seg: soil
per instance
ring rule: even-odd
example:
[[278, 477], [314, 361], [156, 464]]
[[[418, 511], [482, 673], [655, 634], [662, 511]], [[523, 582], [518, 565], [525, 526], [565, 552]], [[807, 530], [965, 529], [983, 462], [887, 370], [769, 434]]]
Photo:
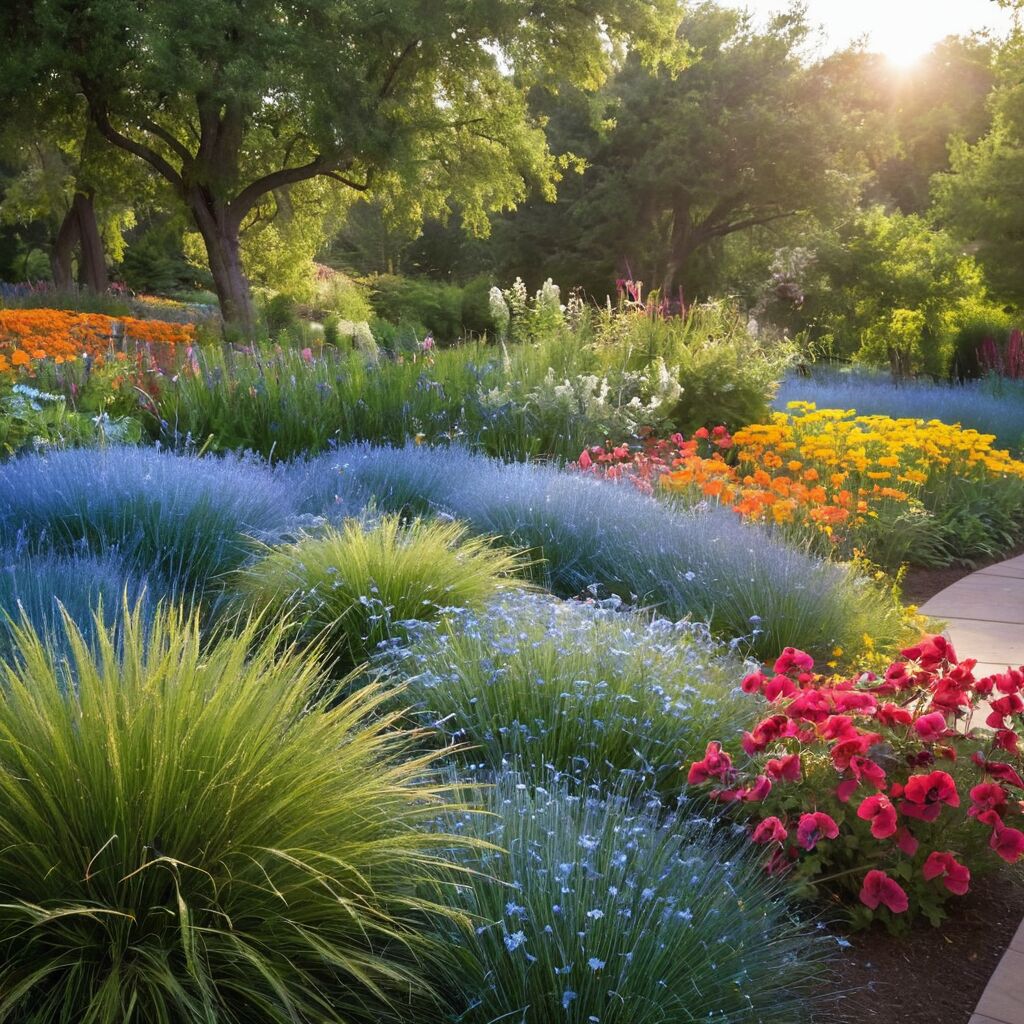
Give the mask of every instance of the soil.
[[930, 569], [912, 566], [908, 569], [902, 584], [903, 602], [920, 606], [932, 597], [952, 584], [974, 572], [1024, 553], [1024, 546], [989, 562], [977, 564], [973, 567], [953, 566], [937, 569]]
[[1024, 886], [1019, 875], [1007, 869], [976, 881], [970, 893], [949, 903], [950, 918], [936, 929], [924, 921], [903, 936], [891, 936], [880, 927], [847, 936], [851, 946], [844, 950], [838, 969], [837, 995], [832, 1008], [837, 1019], [845, 1024], [871, 1024], [877, 1022], [908, 1024], [968, 1024], [991, 975], [1024, 918]]

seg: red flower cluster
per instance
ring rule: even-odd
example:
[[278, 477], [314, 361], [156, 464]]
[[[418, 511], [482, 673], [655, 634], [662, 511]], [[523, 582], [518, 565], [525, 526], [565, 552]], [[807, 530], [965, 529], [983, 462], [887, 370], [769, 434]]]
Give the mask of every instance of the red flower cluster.
[[581, 471], [611, 479], [626, 479], [644, 493], [652, 493], [660, 477], [682, 464], [687, 459], [694, 456], [708, 456], [712, 451], [729, 449], [732, 445], [732, 437], [724, 426], [717, 426], [710, 430], [700, 427], [688, 441], [680, 432], [662, 440], [647, 432], [642, 432], [635, 443], [625, 443], [612, 447], [596, 445], [584, 450], [575, 465]]
[[[771, 848], [767, 870], [792, 870], [810, 880], [818, 873], [859, 883], [858, 899], [865, 908], [901, 914], [913, 907], [936, 919], [943, 894], [966, 894], [972, 875], [965, 861], [989, 851], [1011, 864], [1024, 855], [1024, 831], [1017, 827], [1024, 812], [1024, 780], [1012, 762], [1018, 755], [1024, 720], [1024, 667], [977, 679], [974, 660], [959, 661], [946, 638], [931, 635], [909, 649], [880, 678], [871, 672], [843, 680], [816, 675], [811, 657], [788, 647], [770, 669], [746, 675], [741, 688], [766, 699], [772, 711], [741, 737], [750, 764], [741, 772], [718, 742], [710, 743], [703, 758], [689, 766], [688, 783], [710, 786], [710, 796], [755, 814], [750, 840]], [[988, 702], [987, 734], [971, 726], [981, 702]]]

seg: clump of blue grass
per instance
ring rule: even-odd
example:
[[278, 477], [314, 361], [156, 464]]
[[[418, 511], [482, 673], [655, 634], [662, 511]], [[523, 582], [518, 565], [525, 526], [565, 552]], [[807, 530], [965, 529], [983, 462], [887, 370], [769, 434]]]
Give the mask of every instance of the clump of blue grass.
[[16, 648], [15, 627], [27, 624], [50, 645], [56, 648], [66, 646], [67, 632], [64, 623], [65, 613], [74, 622], [88, 644], [93, 645], [98, 629], [112, 630], [120, 623], [125, 607], [138, 608], [146, 621], [162, 595], [151, 587], [148, 580], [129, 570], [117, 556], [81, 554], [32, 554], [9, 550], [0, 552], [0, 655], [7, 657]]
[[118, 554], [130, 569], [164, 580], [171, 594], [185, 596], [204, 591], [221, 575], [239, 566], [250, 556], [253, 539], [274, 539], [285, 529], [296, 509], [286, 482], [255, 459], [201, 457], [130, 447], [64, 451], [17, 459], [0, 466], [0, 543], [38, 552]]
[[481, 796], [494, 816], [469, 815], [461, 823], [461, 832], [498, 847], [466, 859], [466, 865], [480, 872], [476, 880], [453, 889], [457, 908], [477, 916], [480, 922], [465, 944], [465, 955], [449, 986], [465, 1000], [453, 1019], [462, 1024], [580, 1022], [599, 1021], [603, 1024], [663, 1024], [667, 1021], [712, 1021], [721, 1024], [791, 1024], [822, 1019], [817, 1004], [836, 944], [824, 932], [798, 919], [780, 881], [768, 879], [758, 861], [743, 854], [744, 840], [702, 818], [677, 819], [652, 797], [638, 809], [620, 788], [572, 787], [564, 780], [533, 789], [511, 772]]
[[1024, 450], [1024, 382], [997, 379], [955, 384], [939, 384], [920, 382], [893, 383], [888, 376], [861, 371], [855, 372], [815, 371], [811, 377], [788, 376], [774, 400], [774, 408], [785, 411], [788, 402], [799, 401], [813, 402], [820, 408], [854, 409], [861, 415], [885, 415], [897, 418], [934, 419], [995, 435], [1000, 446], [1017, 451]]
[[760, 527], [742, 522], [731, 511], [712, 507], [676, 509], [630, 487], [538, 464], [506, 464], [458, 450], [343, 448], [305, 467], [308, 479], [317, 479], [317, 466], [329, 484], [322, 485], [321, 495], [333, 488], [337, 496], [370, 501], [388, 511], [428, 509], [466, 522], [477, 532], [496, 537], [534, 558], [538, 582], [562, 597], [616, 595], [629, 604], [649, 607], [673, 621], [687, 617], [709, 624], [715, 635], [735, 641], [764, 660], [773, 660], [784, 646], [798, 646], [826, 662], [837, 646], [851, 652], [861, 648], [866, 633], [880, 649], [892, 648], [908, 638], [897, 601], [851, 568], [825, 561]]
[[581, 780], [613, 779], [628, 771], [665, 792], [678, 791], [684, 779], [680, 765], [702, 755], [709, 740], [724, 739], [749, 726], [749, 700], [737, 686], [744, 669], [738, 659], [724, 654], [701, 626], [622, 612], [615, 602], [594, 603], [566, 602], [546, 595], [519, 593], [498, 598], [483, 613], [461, 612], [433, 630], [427, 630], [398, 656], [396, 669], [410, 681], [401, 696], [452, 744], [467, 744], [466, 759], [498, 772], [511, 764], [534, 780], [546, 778], [552, 768]]

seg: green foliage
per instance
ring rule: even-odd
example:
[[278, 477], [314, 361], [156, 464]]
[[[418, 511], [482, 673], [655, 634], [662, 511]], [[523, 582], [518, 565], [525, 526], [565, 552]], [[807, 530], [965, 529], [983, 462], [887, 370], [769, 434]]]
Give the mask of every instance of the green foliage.
[[416, 828], [446, 809], [443, 793], [421, 782], [430, 762], [408, 756], [411, 740], [380, 707], [382, 695], [369, 686], [332, 708], [310, 704], [310, 694], [323, 682], [315, 659], [282, 649], [280, 631], [258, 647], [253, 624], [204, 646], [195, 620], [161, 612], [147, 630], [137, 611], [126, 618], [120, 636], [100, 630], [95, 656], [69, 621], [70, 663], [58, 661], [30, 628], [17, 631], [18, 660], [5, 667], [0, 705], [0, 892], [0, 1014], [15, 1021], [86, 1019], [101, 1024], [118, 1024], [317, 1020], [327, 1022], [391, 1021], [403, 1017], [397, 1006], [427, 994], [422, 971], [431, 958], [429, 893], [438, 875], [433, 849], [451, 847], [452, 838]]
[[812, 272], [816, 278], [805, 287], [807, 298], [800, 320], [838, 356], [851, 358], [870, 366], [889, 366], [897, 377], [922, 372], [941, 378], [947, 375], [951, 362], [954, 337], [962, 321], [985, 295], [980, 269], [949, 233], [934, 229], [917, 215], [888, 214], [876, 207], [859, 216], [818, 248]]
[[371, 302], [376, 315], [395, 324], [411, 323], [423, 325], [438, 341], [449, 342], [457, 341], [463, 333], [463, 290], [455, 285], [421, 279], [405, 278], [389, 275], [381, 275], [371, 280]]
[[182, 242], [181, 225], [169, 221], [151, 225], [129, 241], [125, 248], [119, 271], [126, 285], [134, 291], [158, 294], [176, 292], [183, 288], [192, 288], [210, 283], [210, 273], [186, 260]]
[[286, 294], [278, 294], [269, 298], [265, 303], [262, 310], [263, 318], [268, 335], [272, 338], [287, 334], [297, 329], [299, 325], [296, 300], [291, 296]]
[[757, 860], [743, 856], [734, 840], [706, 820], [665, 815], [655, 799], [639, 810], [625, 798], [626, 785], [606, 790], [570, 787], [563, 778], [532, 790], [511, 772], [483, 796], [494, 816], [465, 821], [464, 831], [497, 845], [465, 862], [480, 873], [459, 890], [458, 907], [479, 916], [484, 923], [466, 939], [462, 970], [452, 978], [459, 1022], [490, 1024], [503, 1019], [530, 1024], [598, 1019], [605, 1024], [661, 1024], [666, 1021], [756, 1021], [760, 1024], [796, 1024], [821, 1019], [817, 1003], [826, 986], [831, 937], [798, 919], [780, 883], [766, 878]]
[[315, 282], [312, 304], [314, 313], [328, 313], [350, 322], [365, 322], [371, 319], [373, 311], [363, 285], [347, 275], [321, 267]]
[[1001, 50], [998, 61], [998, 83], [991, 100], [994, 119], [991, 130], [973, 145], [962, 139], [954, 141], [951, 148], [951, 171], [936, 178], [935, 194], [938, 211], [960, 238], [971, 243], [995, 294], [1001, 300], [1024, 305], [1024, 290], [1019, 269], [1024, 262], [1024, 208], [1020, 202], [1020, 193], [1024, 183], [1024, 85], [1020, 81], [1019, 68], [1024, 49], [1024, 34], [1017, 30]]
[[725, 656], [696, 626], [627, 613], [617, 606], [601, 608], [518, 592], [490, 605], [482, 614], [461, 614], [420, 638], [402, 657], [398, 667], [411, 681], [401, 700], [414, 699], [427, 722], [438, 723], [448, 737], [468, 744], [466, 759], [499, 773], [508, 764], [541, 785], [552, 769], [589, 781], [616, 779], [622, 771], [632, 773], [666, 792], [678, 791], [683, 782], [680, 764], [701, 754], [710, 740], [734, 734], [749, 724], [735, 682], [742, 672], [739, 662]]
[[264, 557], [235, 578], [234, 584], [242, 606], [256, 613], [266, 612], [272, 621], [289, 619], [303, 642], [321, 641], [341, 673], [368, 660], [384, 642], [405, 636], [411, 622], [436, 620], [456, 608], [477, 608], [501, 590], [515, 584], [524, 567], [521, 559], [484, 538], [469, 536], [467, 528], [459, 523], [417, 520], [405, 526], [397, 516], [385, 516], [369, 527], [355, 520], [267, 552]]

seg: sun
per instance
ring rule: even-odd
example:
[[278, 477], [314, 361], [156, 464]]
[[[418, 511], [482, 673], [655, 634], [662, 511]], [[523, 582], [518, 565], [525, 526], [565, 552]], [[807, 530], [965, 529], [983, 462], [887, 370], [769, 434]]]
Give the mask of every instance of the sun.
[[908, 70], [914, 67], [931, 50], [931, 41], [922, 40], [920, 33], [909, 33], [903, 34], [887, 33], [883, 36], [876, 36], [873, 48], [882, 54], [891, 65], [898, 69]]

